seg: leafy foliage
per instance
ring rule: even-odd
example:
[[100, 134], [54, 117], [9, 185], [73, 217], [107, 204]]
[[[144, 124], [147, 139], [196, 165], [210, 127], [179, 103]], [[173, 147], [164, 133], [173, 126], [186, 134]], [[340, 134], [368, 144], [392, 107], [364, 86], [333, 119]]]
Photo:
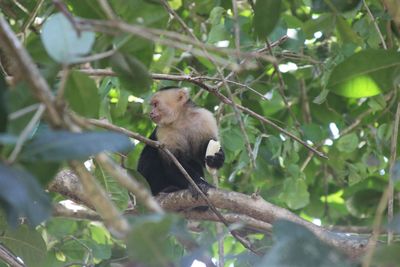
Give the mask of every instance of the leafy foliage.
[[[219, 187], [251, 195], [255, 192], [268, 201], [292, 211], [304, 219], [327, 225], [372, 227], [378, 204], [389, 182], [393, 180], [395, 196], [399, 193], [400, 144], [395, 158], [392, 144], [398, 144], [398, 137], [394, 135], [396, 107], [399, 102], [399, 67], [400, 7], [393, 1], [355, 0], [257, 0], [241, 1], [219, 0], [172, 0], [164, 1], [142, 0], [109, 0], [107, 9], [97, 1], [42, 1], [21, 0], [17, 1], [0, 1], [0, 17], [10, 25], [50, 86], [58, 111], [73, 118], [80, 116], [87, 118], [106, 119], [116, 125], [148, 136], [155, 128], [147, 117], [149, 96], [159, 87], [172, 85], [190, 88], [195, 103], [214, 112], [218, 120], [226, 161], [219, 175]], [[133, 231], [126, 240], [117, 239], [101, 224], [90, 219], [80, 220], [50, 217], [51, 205], [69, 197], [53, 192], [49, 195], [44, 192], [58, 170], [70, 160], [86, 160], [103, 151], [120, 153], [114, 158], [129, 170], [135, 169], [143, 143], [134, 149], [132, 142], [126, 135], [92, 130], [80, 133], [48, 128], [49, 113], [35, 119], [39, 101], [23, 78], [25, 74], [13, 75], [19, 63], [6, 55], [0, 39], [0, 204], [5, 214], [0, 217], [0, 241], [29, 266], [64, 266], [77, 262], [83, 265], [110, 266], [115, 263], [150, 266], [190, 266], [195, 259], [218, 258], [217, 237], [223, 236], [225, 266], [336, 266], [353, 266], [342, 254], [323, 243], [303, 227], [287, 222], [274, 224], [274, 239], [264, 232], [246, 236], [265, 254], [259, 257], [249, 253], [226, 231], [217, 234], [213, 223], [200, 223], [205, 231], [195, 234], [186, 230], [181, 219], [172, 216], [136, 215], [129, 221]], [[268, 119], [323, 152], [329, 159], [319, 158], [303, 145], [248, 113], [240, 112], [239, 116], [245, 127], [246, 139], [232, 105], [225, 104], [213, 93], [199, 88], [200, 82], [214, 87], [217, 92], [229, 97], [228, 84], [234, 102]], [[129, 207], [128, 191], [119, 184], [95, 161], [90, 170], [121, 212]], [[393, 245], [380, 247], [372, 264], [398, 264], [398, 235]], [[399, 235], [400, 221], [395, 218], [389, 226]], [[18, 225], [19, 217], [25, 217], [29, 225]], [[158, 77], [152, 74], [174, 74], [173, 78]], [[192, 245], [184, 250], [179, 242]], [[86, 120], [81, 120], [79, 125], [85, 128]], [[395, 200], [394, 213], [400, 209]], [[142, 203], [135, 203], [143, 213]]]

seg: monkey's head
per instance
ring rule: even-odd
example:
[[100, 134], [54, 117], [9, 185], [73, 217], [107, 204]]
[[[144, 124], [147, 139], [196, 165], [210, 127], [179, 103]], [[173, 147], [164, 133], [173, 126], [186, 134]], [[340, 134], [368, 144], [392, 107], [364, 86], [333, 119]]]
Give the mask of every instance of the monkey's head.
[[158, 126], [167, 126], [171, 124], [178, 119], [182, 112], [186, 103], [188, 102], [189, 98], [189, 94], [187, 90], [179, 88], [168, 88], [163, 90], [161, 90], [153, 95], [150, 101], [151, 108], [150, 117]]

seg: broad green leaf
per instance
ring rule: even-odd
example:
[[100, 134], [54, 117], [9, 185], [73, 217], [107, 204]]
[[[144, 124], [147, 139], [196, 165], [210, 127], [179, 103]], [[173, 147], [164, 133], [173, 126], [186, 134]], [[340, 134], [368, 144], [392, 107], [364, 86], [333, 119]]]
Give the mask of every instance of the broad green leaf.
[[65, 15], [61, 13], [57, 13], [53, 15], [44, 23], [41, 35], [42, 41], [48, 54], [56, 61], [63, 64], [70, 64], [78, 62], [90, 52], [95, 39], [95, 33], [86, 31], [77, 32], [77, 31]]
[[207, 43], [213, 44], [220, 41], [227, 40], [229, 39], [229, 36], [227, 31], [226, 30], [224, 25], [222, 24], [218, 24], [212, 26], [208, 35], [208, 38]]
[[60, 239], [60, 240], [66, 237], [67, 236], [74, 235], [79, 229], [78, 222], [72, 219], [71, 219], [52, 217], [54, 218], [52, 218], [46, 222], [46, 229], [48, 233], [48, 235], [52, 237], [53, 238]]
[[97, 1], [92, 1], [72, 0], [67, 0], [65, 1], [72, 10], [72, 13], [76, 15], [84, 18], [95, 19], [105, 19], [106, 17], [101, 7], [100, 9]]
[[100, 99], [96, 84], [89, 76], [78, 71], [73, 71], [69, 76], [65, 86], [65, 96], [71, 108], [77, 113], [86, 117], [94, 118], [98, 118], [99, 114], [99, 107]]
[[[17, 111], [22, 110], [33, 105], [37, 103], [37, 101], [32, 94], [32, 93], [28, 86], [25, 82], [17, 84], [12, 90], [7, 90], [5, 96], [5, 100], [4, 104], [6, 105], [6, 109], [9, 114]], [[11, 134], [19, 135], [23, 130], [32, 118], [35, 110], [25, 113], [25, 114], [13, 120], [8, 120], [7, 131]]]
[[144, 264], [147, 266], [168, 266], [172, 259], [170, 252], [170, 242], [168, 242], [168, 238], [172, 225], [172, 218], [167, 216], [154, 215], [151, 217], [144, 218], [140, 221], [133, 223], [131, 232], [128, 237], [127, 246], [127, 250], [131, 259]]
[[210, 14], [209, 21], [213, 26], [221, 24], [221, 20], [223, 19], [223, 15], [225, 11], [225, 9], [221, 7], [218, 6], [214, 8], [213, 9]]
[[355, 54], [339, 64], [333, 69], [328, 82], [327, 88], [336, 94], [351, 98], [356, 98], [373, 96], [390, 90], [394, 86], [396, 71], [400, 64], [400, 53], [392, 50], [388, 51], [382, 50], [377, 50], [369, 49]]
[[51, 212], [51, 204], [47, 195], [38, 184], [35, 178], [29, 173], [21, 169], [13, 168], [0, 163], [0, 204], [6, 212], [9, 223], [14, 226], [18, 223], [20, 216], [26, 216], [29, 222], [34, 227], [49, 217]]
[[28, 143], [24, 147], [21, 153], [20, 158], [24, 160], [33, 162], [42, 161], [54, 162], [68, 160], [82, 160], [86, 159], [90, 156], [104, 151], [117, 152], [126, 152], [134, 148], [133, 144], [127, 136], [119, 133], [111, 132], [88, 132], [76, 133], [65, 131], [47, 131], [41, 133], [36, 136]]
[[302, 125], [301, 127], [306, 139], [311, 141], [314, 143], [316, 143], [323, 140], [326, 136], [327, 135], [326, 132], [324, 132], [321, 126], [316, 124], [304, 124], [306, 125]]
[[112, 63], [113, 69], [119, 76], [122, 88], [131, 92], [137, 95], [145, 92], [150, 89], [151, 81], [150, 76], [145, 66], [139, 61], [135, 58], [131, 56], [119, 54], [115, 54], [112, 58]]
[[8, 230], [2, 229], [2, 235], [0, 235], [0, 242], [8, 248], [16, 255], [22, 259], [26, 266], [33, 267], [43, 267], [43, 263], [46, 257], [47, 252], [47, 248], [45, 243], [39, 231], [32, 229], [25, 225], [20, 225], [17, 229], [13, 230]]
[[255, 9], [254, 13], [253, 24], [257, 37], [263, 40], [267, 38], [269, 34], [273, 31], [279, 20], [280, 15], [281, 11], [281, 5], [282, 1], [270, 0], [263, 0], [261, 1], [257, 1], [255, 5]]
[[124, 211], [127, 207], [129, 198], [127, 189], [122, 186], [111, 176], [107, 173], [103, 169], [100, 165], [96, 164], [95, 173], [96, 178], [98, 179], [105, 189], [108, 194], [110, 198], [117, 206], [121, 211]]
[[312, 0], [312, 10], [315, 12], [331, 12], [335, 13], [337, 11], [342, 12], [351, 10], [358, 6], [360, 4], [361, 0]]
[[341, 16], [337, 16], [336, 19], [336, 27], [342, 43], [348, 44], [349, 43], [353, 43], [359, 45], [363, 44], [362, 43], [362, 39], [357, 34], [351, 27], [345, 19]]
[[123, 20], [132, 23], [139, 24], [151, 27], [164, 28], [168, 21], [169, 15], [163, 6], [160, 1], [134, 0], [128, 0], [130, 1], [122, 0], [110, 0], [110, 3], [117, 14], [121, 16]]
[[314, 33], [320, 31], [326, 34], [328, 34], [332, 32], [334, 28], [334, 24], [335, 22], [334, 17], [333, 15], [328, 13], [329, 14], [321, 14], [318, 18], [309, 20], [307, 20], [304, 24], [302, 28], [304, 32], [307, 39], [311, 39], [314, 38]]
[[288, 206], [291, 209], [299, 209], [304, 207], [307, 206], [310, 200], [310, 195], [307, 189], [307, 185], [304, 179], [298, 178], [286, 178], [284, 184], [283, 191], [280, 195], [280, 199], [284, 201]]
[[337, 146], [338, 150], [342, 152], [349, 153], [353, 152], [357, 147], [359, 142], [357, 135], [354, 133], [353, 133], [340, 137], [340, 139], [338, 141]]
[[222, 136], [223, 144], [224, 148], [225, 148], [233, 152], [236, 152], [240, 150], [244, 147], [244, 141], [243, 136], [241, 132], [238, 128], [234, 128], [232, 129], [226, 130], [222, 132]]
[[59, 170], [60, 170], [61, 164], [60, 162], [27, 162], [21, 161], [21, 163], [28, 172], [29, 172], [36, 177], [40, 184], [44, 186], [48, 186], [50, 182], [54, 179]]

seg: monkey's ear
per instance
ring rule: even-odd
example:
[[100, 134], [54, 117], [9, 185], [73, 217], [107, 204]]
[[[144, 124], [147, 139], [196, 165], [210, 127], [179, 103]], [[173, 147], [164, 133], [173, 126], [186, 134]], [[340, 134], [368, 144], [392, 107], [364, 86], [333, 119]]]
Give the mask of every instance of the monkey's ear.
[[178, 94], [178, 101], [181, 102], [186, 102], [189, 98], [189, 92], [185, 89], [179, 89]]

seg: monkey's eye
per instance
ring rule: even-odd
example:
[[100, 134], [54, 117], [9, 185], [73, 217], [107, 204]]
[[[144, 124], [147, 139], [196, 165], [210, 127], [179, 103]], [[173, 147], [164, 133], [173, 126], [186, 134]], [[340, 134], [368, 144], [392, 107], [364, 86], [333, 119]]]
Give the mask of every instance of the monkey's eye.
[[157, 107], [159, 103], [157, 102], [159, 101], [152, 101], [151, 105], [155, 108]]

